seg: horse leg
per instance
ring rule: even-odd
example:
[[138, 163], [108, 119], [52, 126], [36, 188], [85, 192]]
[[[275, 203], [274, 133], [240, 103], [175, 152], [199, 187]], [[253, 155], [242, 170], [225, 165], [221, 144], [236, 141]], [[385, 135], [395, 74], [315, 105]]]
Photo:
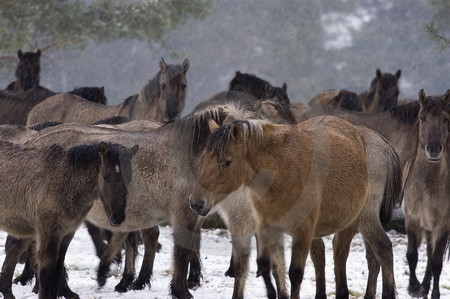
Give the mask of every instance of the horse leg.
[[346, 271], [346, 264], [348, 257], [352, 240], [357, 231], [358, 221], [353, 224], [342, 230], [336, 233], [334, 237], [332, 242], [333, 246], [333, 252], [334, 266], [336, 289], [336, 298], [349, 298], [349, 294], [347, 282]]
[[189, 262], [195, 248], [195, 239], [199, 237], [200, 228], [198, 228], [197, 217], [191, 214], [187, 215], [184, 215], [183, 219], [178, 218], [176, 222], [173, 225], [174, 250], [173, 261], [173, 268], [174, 270], [172, 279], [170, 283], [170, 292], [173, 297], [178, 298], [193, 298], [188, 289], [187, 284], [187, 277]]
[[407, 254], [406, 254], [409, 267], [410, 276], [409, 280], [408, 291], [409, 295], [413, 297], [422, 297], [424, 292], [417, 278], [416, 274], [416, 270], [418, 259], [418, 249], [421, 241], [419, 228], [415, 225], [413, 225], [407, 221], [406, 223], [406, 228], [408, 241], [407, 248]]
[[100, 258], [107, 247], [107, 244], [103, 241], [105, 241], [105, 235], [104, 230], [99, 228], [88, 221], [85, 221], [85, 225], [90, 236], [94, 244], [94, 246], [96, 251], [96, 255]]
[[440, 276], [442, 270], [443, 262], [443, 258], [449, 235], [446, 231], [441, 234], [437, 236], [437, 237], [434, 241], [431, 264], [431, 269], [433, 277], [433, 289], [431, 294], [431, 298], [434, 299], [440, 298], [440, 292], [439, 288]]
[[386, 234], [379, 220], [379, 213], [373, 213], [370, 211], [365, 211], [360, 222], [359, 229], [365, 241], [370, 247], [375, 255], [376, 259], [381, 264], [383, 283], [382, 296], [383, 299], [392, 298], [396, 298], [395, 280], [393, 266], [393, 255], [392, 244], [389, 238]]
[[122, 293], [127, 292], [129, 287], [133, 283], [135, 276], [135, 263], [137, 252], [137, 237], [136, 235], [140, 232], [130, 232], [127, 237], [125, 241], [125, 266], [122, 277], [119, 283], [115, 287], [115, 291]]
[[[25, 257], [25, 264], [22, 273], [12, 281], [15, 285], [19, 283], [23, 286], [28, 285], [26, 284], [31, 283], [32, 280], [35, 275], [35, 243], [31, 243], [28, 247], [26, 251], [21, 255]], [[6, 243], [12, 237], [8, 235]]]
[[159, 227], [157, 226], [152, 227], [152, 228], [141, 231], [141, 235], [143, 240], [145, 250], [141, 268], [140, 272], [135, 282], [133, 283], [132, 288], [134, 290], [141, 290], [145, 288], [145, 285], [151, 286], [150, 280], [152, 276], [153, 272], [153, 268], [155, 256], [156, 250], [157, 252], [159, 233]]
[[423, 290], [424, 295], [427, 295], [429, 291], [432, 275], [431, 263], [433, 250], [432, 238], [431, 237], [431, 232], [427, 231], [426, 230], [426, 234], [427, 248], [426, 246], [427, 254], [427, 261], [425, 274], [421, 284], [421, 286]]
[[58, 297], [64, 297], [67, 299], [79, 299], [79, 296], [70, 289], [67, 283], [67, 273], [66, 269], [64, 265], [65, 258], [69, 244], [73, 238], [75, 231], [68, 234], [62, 239], [58, 256], [57, 265], [57, 293]]
[[103, 287], [106, 283], [107, 276], [109, 272], [111, 263], [113, 262], [118, 252], [120, 251], [125, 240], [129, 233], [118, 232], [114, 232], [110, 241], [106, 249], [103, 253], [101, 257], [99, 267], [97, 273], [97, 280], [99, 287]]
[[301, 283], [303, 279], [305, 266], [309, 250], [311, 246], [312, 240], [312, 232], [310, 231], [308, 232], [301, 232], [293, 235], [292, 240], [292, 252], [290, 265], [289, 272], [289, 276], [291, 283], [291, 299], [300, 299], [300, 289]]
[[284, 260], [284, 235], [282, 231], [268, 227], [261, 230], [259, 230], [257, 238], [258, 242], [258, 252], [257, 262], [260, 273], [262, 275], [267, 288], [267, 294], [268, 298], [276, 298], [276, 294], [275, 290], [269, 289], [272, 285], [270, 281], [270, 271], [273, 270], [273, 274], [276, 282], [278, 294], [278, 298], [289, 298], [286, 285], [285, 276], [286, 272]]
[[366, 250], [366, 258], [368, 265], [369, 272], [368, 276], [368, 280], [367, 284], [366, 289], [365, 299], [376, 298], [377, 280], [380, 269], [380, 264], [377, 260], [375, 255], [369, 244], [364, 240], [364, 242]]
[[310, 252], [310, 256], [314, 266], [315, 271], [316, 283], [316, 292], [315, 299], [321, 299], [326, 298], [326, 290], [325, 267], [325, 249], [323, 241], [320, 237], [317, 239], [313, 239], [311, 246]]
[[18, 261], [20, 256], [27, 248], [32, 243], [32, 239], [18, 239], [14, 237], [8, 235], [9, 243], [5, 258], [0, 275], [0, 291], [3, 295], [5, 299], [8, 298], [15, 298], [12, 292], [12, 280], [14, 273], [15, 267]]
[[200, 256], [200, 252], [201, 234], [200, 230], [202, 225], [198, 225], [197, 228], [199, 229], [197, 233], [199, 237], [195, 238], [194, 249], [193, 253], [191, 254], [189, 270], [189, 274], [188, 278], [187, 283], [189, 289], [194, 289], [200, 286], [201, 285], [201, 281], [203, 277], [202, 274], [202, 268]]
[[[38, 228], [38, 234], [39, 234], [37, 243], [39, 244], [37, 254], [39, 266], [39, 270], [38, 274], [40, 283], [39, 288], [39, 298], [45, 299], [46, 298], [57, 298], [57, 263], [58, 255], [62, 238], [54, 231], [48, 232], [42, 228]], [[57, 225], [52, 226], [57, 228]]]

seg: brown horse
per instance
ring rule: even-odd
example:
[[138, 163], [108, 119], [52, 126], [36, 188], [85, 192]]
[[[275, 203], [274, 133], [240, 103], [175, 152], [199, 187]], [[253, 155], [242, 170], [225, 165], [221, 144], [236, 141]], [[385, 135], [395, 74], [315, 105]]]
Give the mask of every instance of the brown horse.
[[357, 94], [353, 92], [349, 91], [345, 89], [338, 91], [332, 90], [323, 92], [318, 94], [312, 98], [308, 104], [312, 107], [317, 106], [322, 106], [327, 105], [339, 107], [346, 109], [355, 111], [362, 112], [361, 102]]
[[147, 83], [141, 90], [137, 97], [132, 96], [122, 103], [114, 106], [107, 106], [93, 103], [65, 94], [60, 94], [47, 99], [33, 108], [28, 117], [27, 124], [32, 124], [50, 121], [67, 122], [74, 122], [90, 124], [101, 119], [116, 116], [124, 116], [133, 120], [140, 119], [153, 120], [164, 122], [171, 120], [179, 116], [184, 107], [185, 103], [186, 89], [187, 85], [186, 74], [189, 68], [189, 62], [187, 59], [180, 65], [169, 65], [161, 58], [159, 65], [160, 69], [156, 76]]
[[7, 86], [6, 90], [16, 92], [24, 92], [34, 87], [39, 86], [40, 78], [40, 62], [41, 52], [39, 48], [36, 52], [27, 52], [23, 53], [19, 48], [17, 55], [19, 62], [15, 71], [16, 81], [12, 82]]
[[[450, 102], [450, 90], [443, 96], [426, 97], [424, 90], [420, 90], [419, 95], [420, 108], [419, 112], [417, 153], [411, 165], [405, 188], [404, 210], [405, 214], [406, 229], [408, 238], [407, 256], [410, 272], [408, 291], [412, 297], [427, 297], [430, 287], [431, 278], [433, 278], [433, 287], [431, 298], [440, 298], [439, 285], [443, 262], [444, 253], [448, 244], [450, 232], [450, 224], [449, 220], [450, 208], [448, 201], [448, 194], [450, 194], [449, 175], [450, 159], [449, 148], [450, 142], [449, 138]], [[425, 235], [427, 244], [427, 263], [425, 275], [421, 284], [418, 280], [416, 274], [416, 268], [418, 261], [418, 251], [423, 235]]]
[[34, 238], [37, 242], [37, 255], [40, 284], [40, 298], [54, 298], [61, 296], [74, 298], [78, 296], [70, 290], [65, 281], [60, 280], [65, 253], [75, 231], [82, 222], [97, 198], [101, 198], [102, 206], [112, 226], [118, 226], [126, 219], [125, 212], [127, 197], [127, 188], [131, 180], [132, 175], [130, 159], [137, 150], [137, 146], [129, 149], [117, 144], [102, 143], [65, 148], [57, 145], [40, 148], [28, 147], [0, 141], [1, 160], [2, 192], [0, 204], [2, 213], [0, 228], [19, 238], [5, 261], [10, 267], [3, 267], [0, 285], [0, 291], [7, 297], [13, 298], [11, 290], [11, 281], [16, 261]]
[[283, 231], [291, 234], [293, 238], [291, 266], [289, 271], [292, 298], [298, 298], [306, 259], [313, 237], [319, 237], [339, 231], [360, 220], [366, 224], [359, 227], [383, 268], [383, 296], [391, 298], [395, 297], [395, 286], [393, 272], [392, 251], [380, 250], [379, 242], [390, 242], [381, 227], [377, 209], [367, 204], [369, 188], [364, 141], [352, 125], [340, 119], [326, 117], [311, 120], [295, 126], [275, 125], [265, 122], [237, 122], [217, 128], [210, 137], [207, 146], [200, 156], [197, 183], [190, 197], [191, 208], [200, 215], [206, 215], [214, 205], [225, 199], [227, 195], [243, 186], [249, 187], [257, 221], [258, 240], [260, 249], [258, 260], [260, 271], [267, 274], [272, 268], [277, 284], [279, 297], [288, 297], [284, 281], [285, 269], [280, 259], [282, 255], [282, 239]]

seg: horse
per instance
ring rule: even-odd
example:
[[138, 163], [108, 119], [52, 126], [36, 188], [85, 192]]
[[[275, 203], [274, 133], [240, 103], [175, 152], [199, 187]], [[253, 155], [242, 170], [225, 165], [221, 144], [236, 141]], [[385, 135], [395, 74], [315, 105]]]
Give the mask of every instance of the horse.
[[[206, 122], [206, 112], [186, 119], [166, 124], [151, 131], [141, 132], [123, 131], [78, 124], [64, 124], [42, 130], [24, 144], [38, 146], [43, 146], [51, 142], [56, 142], [60, 144], [87, 143], [97, 141], [119, 142], [126, 145], [135, 143], [139, 145], [139, 151], [131, 164], [136, 171], [133, 175], [133, 179], [128, 189], [128, 193], [126, 213], [127, 217], [120, 228], [112, 227], [108, 222], [104, 212], [95, 203], [85, 219], [101, 228], [110, 230], [114, 232], [118, 240], [127, 236], [130, 231], [153, 229], [160, 224], [171, 222], [173, 229], [174, 245], [173, 273], [170, 288], [171, 295], [178, 298], [192, 298], [188, 288], [188, 281], [197, 286], [201, 281], [201, 262], [194, 264], [190, 261], [191, 254], [198, 251], [200, 239], [199, 231], [201, 222], [196, 214], [189, 209], [187, 198], [192, 189], [195, 179], [190, 169], [195, 155], [189, 149], [188, 144], [197, 138], [193, 135], [202, 134], [194, 129], [199, 127], [198, 122]], [[153, 231], [155, 237], [143, 240], [146, 251], [150, 256], [147, 260], [153, 261], [157, 243], [158, 231]], [[144, 286], [150, 284], [151, 272], [148, 274], [150, 278], [141, 277], [142, 271], [151, 271], [153, 262], [144, 266], [135, 282]], [[187, 282], [188, 263], [191, 262], [189, 277]], [[101, 264], [99, 268], [104, 270], [105, 264]], [[105, 278], [99, 277], [99, 281]]]
[[99, 120], [114, 116], [125, 116], [132, 120], [143, 119], [164, 122], [172, 120], [179, 116], [184, 107], [185, 103], [186, 89], [187, 85], [186, 74], [189, 68], [189, 62], [186, 58], [181, 65], [173, 65], [167, 64], [162, 57], [159, 64], [160, 69], [153, 79], [150, 80], [141, 90], [137, 97], [132, 96], [120, 104], [113, 106], [107, 106], [88, 102], [66, 94], [59, 94], [45, 100], [34, 107], [28, 116], [27, 125], [49, 121], [74, 122], [89, 124]]
[[[2, 107], [0, 111], [0, 124], [13, 124], [25, 126], [29, 112], [38, 104], [48, 98], [58, 94], [44, 87], [36, 86], [22, 93], [0, 91], [0, 103]], [[68, 92], [74, 96], [78, 95], [82, 96], [86, 96], [88, 101], [102, 101], [102, 99], [106, 99], [103, 87], [81, 87]]]
[[361, 100], [361, 104], [363, 108], [363, 112], [368, 113], [377, 113], [385, 111], [397, 106], [399, 91], [398, 82], [401, 76], [401, 71], [399, 68], [394, 75], [389, 73], [382, 73], [379, 68], [376, 71], [376, 77], [371, 81], [371, 85], [369, 90], [359, 94]]
[[0, 204], [3, 215], [0, 221], [0, 228], [18, 238], [14, 245], [14, 250], [10, 250], [5, 264], [12, 267], [3, 267], [0, 286], [5, 297], [13, 298], [11, 287], [11, 281], [17, 259], [34, 238], [37, 242], [37, 253], [40, 288], [39, 298], [54, 298], [61, 296], [76, 298], [76, 294], [71, 291], [65, 281], [60, 281], [60, 276], [65, 274], [59, 271], [64, 262], [64, 255], [76, 229], [82, 222], [97, 198], [101, 199], [101, 205], [111, 225], [118, 226], [126, 219], [125, 212], [127, 197], [127, 188], [130, 183], [132, 175], [130, 160], [137, 150], [137, 145], [129, 149], [119, 144], [102, 143], [68, 147], [66, 148], [56, 144], [41, 148], [19, 145], [8, 142], [0, 142], [0, 148], [2, 160], [2, 194]]
[[258, 99], [274, 99], [280, 101], [286, 105], [290, 105], [290, 100], [287, 94], [287, 84], [283, 83], [282, 87], [275, 87], [267, 81], [258, 77], [255, 75], [247, 73], [242, 73], [238, 70], [229, 84], [229, 91], [233, 90], [242, 92], [247, 93], [252, 95]]
[[[258, 240], [261, 249], [258, 259], [259, 269], [267, 275], [272, 267], [277, 285], [279, 298], [288, 298], [284, 281], [285, 269], [280, 260], [282, 256], [282, 239], [283, 231], [291, 234], [293, 238], [292, 259], [289, 274], [291, 281], [291, 298], [298, 298], [305, 262], [313, 237], [319, 237], [336, 232], [361, 219], [360, 231], [366, 238], [383, 270], [383, 297], [395, 298], [395, 285], [393, 273], [392, 248], [386, 251], [386, 247], [380, 248], [379, 244], [391, 244], [382, 228], [378, 216], [379, 211], [368, 205], [369, 182], [363, 140], [352, 125], [343, 120], [331, 117], [325, 117], [310, 120], [296, 126], [276, 125], [259, 121], [236, 122], [215, 129], [200, 157], [198, 167], [197, 183], [189, 198], [190, 207], [198, 214], [205, 216], [215, 204], [225, 199], [227, 195], [245, 185], [249, 189], [257, 220]], [[269, 154], [277, 151], [278, 155]]]
[[15, 71], [16, 81], [12, 82], [7, 86], [6, 90], [16, 92], [24, 92], [36, 86], [39, 86], [40, 78], [40, 62], [41, 52], [39, 48], [36, 52], [27, 52], [23, 53], [21, 49], [18, 49], [17, 55], [19, 62]]
[[[427, 96], [422, 88], [418, 96], [420, 107], [418, 118], [418, 137], [415, 157], [411, 163], [405, 186], [404, 205], [405, 222], [408, 241], [407, 251], [406, 255], [410, 272], [408, 291], [411, 296], [426, 298], [430, 289], [431, 278], [433, 278], [433, 286], [431, 298], [440, 298], [439, 284], [443, 263], [443, 258], [449, 239], [450, 232], [448, 216], [450, 212], [448, 201], [448, 195], [450, 191], [448, 167], [450, 166], [450, 160], [448, 151], [450, 143], [449, 136], [449, 125], [450, 111], [448, 106], [450, 102], [450, 89], [442, 96]], [[418, 250], [424, 234], [426, 238], [427, 248], [427, 261], [425, 274], [421, 284], [416, 275], [416, 268], [418, 261]]]
[[[371, 81], [371, 85], [369, 90], [361, 93], [358, 95], [350, 93], [346, 90], [329, 90], [316, 94], [308, 103], [311, 107], [329, 105], [335, 106], [356, 111], [361, 111], [365, 113], [377, 113], [389, 110], [397, 105], [399, 90], [398, 84], [401, 74], [400, 68], [394, 75], [389, 73], [383, 73], [377, 68], [375, 78]], [[339, 97], [339, 94], [344, 91], [344, 94]]]

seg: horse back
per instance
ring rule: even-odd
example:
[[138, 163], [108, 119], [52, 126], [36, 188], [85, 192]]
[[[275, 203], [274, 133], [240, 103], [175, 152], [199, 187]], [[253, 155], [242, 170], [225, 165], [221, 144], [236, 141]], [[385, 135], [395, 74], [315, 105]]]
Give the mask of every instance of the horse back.
[[64, 123], [65, 122], [75, 122], [85, 124], [90, 124], [102, 119], [114, 116], [117, 116], [118, 112], [117, 106], [108, 106], [91, 102], [78, 96], [71, 94], [57, 94], [43, 101], [34, 107], [30, 112], [27, 119], [27, 125], [52, 121]]

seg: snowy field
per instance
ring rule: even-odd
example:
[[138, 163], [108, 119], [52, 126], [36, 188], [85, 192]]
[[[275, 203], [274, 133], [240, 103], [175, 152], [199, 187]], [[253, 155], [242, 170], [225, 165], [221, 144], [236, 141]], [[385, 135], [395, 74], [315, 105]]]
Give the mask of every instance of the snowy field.
[[[114, 286], [119, 282], [122, 269], [115, 266], [113, 268], [112, 275], [102, 289], [98, 288], [96, 282], [96, 268], [98, 264], [98, 259], [95, 254], [92, 242], [85, 228], [81, 227], [77, 232], [69, 248], [66, 260], [66, 265], [69, 271], [69, 287], [83, 298], [168, 298], [168, 287], [171, 276], [171, 267], [172, 239], [170, 227], [162, 227], [159, 241], [162, 245], [162, 250], [156, 256], [153, 279], [151, 289], [121, 294], [114, 292]], [[201, 287], [191, 292], [195, 298], [231, 298], [233, 287], [233, 279], [223, 276], [228, 267], [231, 249], [230, 238], [226, 230], [203, 230], [201, 252], [204, 269], [204, 280]], [[362, 298], [365, 291], [367, 274], [367, 267], [363, 242], [359, 234], [354, 238], [347, 266], [348, 283], [352, 298]], [[394, 261], [398, 298], [409, 298], [406, 290], [408, 282], [408, 268], [405, 256], [407, 240], [405, 236], [392, 231], [389, 234], [394, 246]], [[249, 277], [247, 281], [246, 298], [265, 298], [265, 288], [261, 277], [256, 279], [255, 244], [253, 244], [254, 249], [252, 253]], [[301, 292], [302, 298], [314, 298], [315, 290], [315, 282], [312, 264], [308, 257], [307, 266]], [[330, 297], [334, 298], [334, 280], [331, 245], [331, 237], [327, 237], [325, 241], [327, 252], [327, 292]], [[441, 279], [441, 292], [442, 298], [450, 298], [450, 269], [445, 262]], [[13, 292], [17, 298], [36, 298], [37, 296], [31, 293], [32, 286], [13, 285]], [[425, 246], [423, 245], [420, 252], [418, 271], [419, 280], [423, 275], [425, 268]], [[7, 234], [0, 232], [1, 256], [0, 261], [3, 262], [4, 256], [4, 242]], [[286, 236], [286, 259], [290, 259], [290, 238]], [[381, 276], [380, 274], [377, 294], [381, 294]], [[23, 265], [18, 265], [15, 275], [19, 275]], [[139, 256], [138, 265], [139, 270], [142, 256]], [[140, 247], [140, 253], [143, 253], [143, 247]]]

